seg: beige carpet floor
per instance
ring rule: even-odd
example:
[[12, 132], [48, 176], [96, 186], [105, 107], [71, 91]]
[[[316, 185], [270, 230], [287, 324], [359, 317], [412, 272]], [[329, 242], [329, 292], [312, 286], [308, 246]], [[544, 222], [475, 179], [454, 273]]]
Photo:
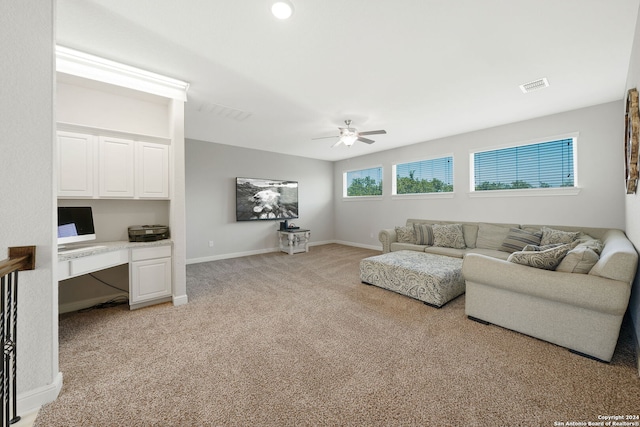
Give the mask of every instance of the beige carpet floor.
[[464, 317], [464, 294], [439, 310], [393, 292], [359, 283], [359, 260], [377, 252], [335, 244], [312, 247], [309, 253], [292, 255], [275, 253], [190, 265], [187, 269], [188, 305], [176, 307], [166, 304], [130, 311], [124, 306], [60, 316], [60, 366], [65, 383], [58, 399], [41, 410], [34, 425], [41, 427], [78, 426], [552, 426], [557, 422], [595, 422], [600, 415], [640, 414], [640, 382], [635, 364], [631, 328], [626, 322], [612, 363], [604, 364], [569, 353], [566, 349], [495, 326], [476, 323]]

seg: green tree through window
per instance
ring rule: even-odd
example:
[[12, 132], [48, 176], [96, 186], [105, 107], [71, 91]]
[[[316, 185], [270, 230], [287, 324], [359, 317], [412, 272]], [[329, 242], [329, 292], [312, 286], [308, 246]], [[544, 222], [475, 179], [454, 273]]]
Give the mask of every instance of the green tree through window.
[[382, 196], [382, 168], [380, 167], [367, 169], [347, 172], [345, 174], [346, 185], [346, 197], [372, 196]]
[[396, 175], [395, 190], [395, 194], [421, 194], [432, 193], [453, 192], [453, 157], [441, 157], [443, 158], [432, 159], [394, 165]]
[[483, 152], [477, 152], [473, 154], [474, 170], [474, 191], [570, 187], [575, 187], [574, 170], [574, 156], [575, 142], [573, 137], [564, 139], [511, 147]]

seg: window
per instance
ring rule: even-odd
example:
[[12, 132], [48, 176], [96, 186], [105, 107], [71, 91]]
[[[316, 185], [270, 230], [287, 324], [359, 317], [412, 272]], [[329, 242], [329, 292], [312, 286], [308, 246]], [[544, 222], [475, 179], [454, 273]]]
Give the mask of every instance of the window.
[[368, 169], [349, 171], [344, 174], [344, 196], [347, 197], [374, 196], [382, 196], [382, 167], [375, 167]]
[[546, 142], [516, 146], [488, 151], [472, 153], [473, 179], [473, 191], [504, 190], [555, 188], [576, 186], [574, 163], [576, 140], [575, 136]]
[[404, 194], [423, 194], [434, 193], [453, 192], [453, 156], [444, 157], [394, 165], [394, 189], [393, 194], [401, 195]]

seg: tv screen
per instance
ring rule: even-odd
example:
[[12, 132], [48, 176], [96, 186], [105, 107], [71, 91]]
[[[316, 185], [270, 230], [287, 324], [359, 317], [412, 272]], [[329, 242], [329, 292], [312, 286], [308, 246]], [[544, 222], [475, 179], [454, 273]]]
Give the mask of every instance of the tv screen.
[[91, 207], [58, 207], [58, 245], [63, 245], [69, 243], [81, 242], [96, 239], [96, 237]]
[[278, 220], [298, 218], [298, 181], [293, 181], [275, 180], [251, 178], [242, 178], [238, 177], [236, 180], [236, 220], [241, 221], [264, 220]]

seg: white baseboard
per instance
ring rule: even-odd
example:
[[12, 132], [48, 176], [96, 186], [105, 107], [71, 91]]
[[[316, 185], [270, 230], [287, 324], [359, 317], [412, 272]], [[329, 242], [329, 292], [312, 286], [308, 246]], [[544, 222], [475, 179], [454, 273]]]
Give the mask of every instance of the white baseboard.
[[91, 307], [97, 304], [103, 303], [112, 299], [123, 297], [128, 298], [128, 293], [118, 293], [116, 294], [106, 295], [98, 297], [77, 301], [72, 302], [64, 304], [60, 304], [58, 310], [59, 314], [77, 311], [83, 309]]
[[256, 255], [278, 251], [278, 248], [272, 248], [268, 249], [265, 249], [249, 251], [240, 252], [209, 256], [210, 257], [204, 257], [188, 259], [186, 261], [186, 265], [193, 264], [202, 263], [212, 261], [235, 258], [247, 256]]
[[341, 244], [343, 245], [357, 247], [365, 249], [369, 249], [378, 251], [382, 252], [382, 248], [381, 246], [373, 245], [368, 245], [350, 242], [342, 241], [336, 241], [333, 243]]
[[16, 403], [17, 405], [17, 413], [18, 415], [30, 413], [39, 410], [39, 408], [46, 404], [54, 401], [58, 396], [62, 387], [63, 381], [63, 376], [61, 372], [58, 372], [52, 383], [45, 386], [24, 393], [18, 394]]
[[186, 294], [184, 295], [173, 296], [173, 305], [176, 306], [184, 305], [188, 303], [188, 297]]
[[[224, 254], [198, 258], [187, 259], [185, 264], [194, 264], [220, 260], [261, 254], [274, 252], [278, 252], [280, 249], [276, 247], [273, 248]], [[366, 245], [350, 242], [333, 240], [326, 240], [328, 241], [310, 242], [309, 247], [331, 244], [339, 244], [381, 251], [383, 250], [380, 246]]]

